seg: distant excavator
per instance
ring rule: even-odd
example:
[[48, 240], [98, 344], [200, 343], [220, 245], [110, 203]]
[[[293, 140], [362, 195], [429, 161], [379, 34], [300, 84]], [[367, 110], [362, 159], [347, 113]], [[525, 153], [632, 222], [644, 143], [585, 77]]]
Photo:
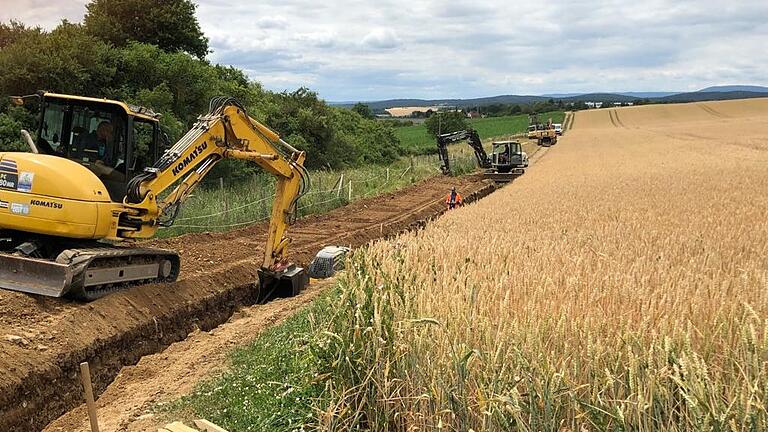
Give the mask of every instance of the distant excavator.
[[528, 134], [527, 135], [528, 139], [535, 140], [537, 141], [537, 145], [541, 146], [548, 147], [557, 143], [557, 133], [551, 118], [545, 123], [541, 122], [537, 113], [534, 113], [529, 116]]
[[40, 92], [35, 95], [11, 98], [16, 105], [39, 102], [40, 120], [36, 141], [23, 132], [31, 152], [0, 152], [0, 288], [54, 297], [70, 296], [86, 300], [96, 299], [112, 291], [146, 283], [175, 281], [180, 271], [180, 258], [175, 251], [125, 247], [132, 240], [152, 238], [159, 228], [172, 226], [182, 204], [216, 163], [226, 158], [252, 161], [277, 179], [264, 259], [258, 272], [261, 289], [286, 289], [289, 295], [298, 293], [307, 282], [307, 273], [287, 260], [287, 249], [290, 243], [286, 228], [294, 221], [298, 200], [309, 186], [309, 176], [303, 165], [305, 154], [282, 140], [277, 133], [248, 116], [245, 108], [232, 98], [220, 97], [210, 101], [209, 109], [180, 140], [171, 146], [159, 127], [159, 116], [147, 109], [112, 100]]
[[440, 171], [446, 175], [451, 175], [450, 160], [448, 152], [448, 145], [457, 142], [465, 140], [473, 150], [479, 167], [484, 169], [484, 177], [493, 180], [497, 183], [508, 183], [518, 176], [523, 174], [528, 166], [528, 158], [520, 143], [516, 141], [493, 142], [491, 158], [489, 157], [476, 130], [468, 129], [445, 134], [437, 135], [437, 142], [438, 152], [441, 162]]

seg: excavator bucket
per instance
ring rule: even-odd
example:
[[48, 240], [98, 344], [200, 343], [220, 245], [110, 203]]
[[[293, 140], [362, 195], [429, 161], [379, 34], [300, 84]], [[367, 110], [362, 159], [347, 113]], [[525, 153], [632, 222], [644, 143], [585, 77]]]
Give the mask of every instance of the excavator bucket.
[[72, 275], [70, 266], [45, 260], [35, 259], [12, 255], [0, 254], [0, 288], [28, 293], [54, 297], [63, 297], [71, 285]]

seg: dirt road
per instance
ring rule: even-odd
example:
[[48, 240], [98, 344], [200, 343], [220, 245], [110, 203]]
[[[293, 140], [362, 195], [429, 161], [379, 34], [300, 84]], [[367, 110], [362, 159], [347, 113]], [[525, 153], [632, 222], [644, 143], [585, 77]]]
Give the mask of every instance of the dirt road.
[[[81, 403], [81, 391], [78, 381], [78, 363], [90, 361], [95, 391], [100, 394], [124, 366], [136, 364], [141, 357], [155, 353], [199, 330], [209, 330], [225, 322], [240, 306], [253, 304], [258, 294], [253, 287], [265, 240], [266, 225], [262, 224], [227, 233], [199, 234], [152, 242], [153, 246], [179, 250], [183, 263], [180, 281], [170, 285], [146, 285], [85, 304], [63, 300], [36, 297], [14, 292], [0, 291], [0, 367], [4, 373], [0, 376], [0, 430], [34, 431]], [[399, 192], [359, 201], [325, 214], [302, 219], [290, 230], [294, 241], [291, 254], [295, 261], [305, 264], [325, 245], [334, 244], [358, 247], [374, 239], [384, 237], [419, 225], [443, 212], [441, 198], [454, 185], [471, 201], [493, 191], [493, 185], [477, 176], [458, 177], [433, 177]], [[286, 301], [300, 305], [309, 299], [308, 295]]]

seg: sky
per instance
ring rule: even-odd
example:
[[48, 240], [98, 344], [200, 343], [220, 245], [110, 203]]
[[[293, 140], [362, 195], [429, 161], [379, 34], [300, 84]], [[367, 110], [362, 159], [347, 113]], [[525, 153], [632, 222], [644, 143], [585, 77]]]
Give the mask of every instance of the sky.
[[[203, 30], [210, 40], [210, 61], [236, 66], [271, 90], [292, 90], [302, 86], [311, 88], [328, 101], [368, 101], [395, 98], [466, 98], [510, 94], [538, 94], [584, 92], [667, 91], [690, 91], [713, 85], [734, 84], [768, 85], [768, 1], [764, 0], [558, 0], [538, 2], [513, 0], [453, 1], [427, 0], [324, 1], [308, 0], [261, 0], [257, 2], [224, 0], [197, 0], [197, 15]], [[0, 0], [0, 22], [14, 19], [51, 29], [62, 19], [81, 22], [87, 0]]]

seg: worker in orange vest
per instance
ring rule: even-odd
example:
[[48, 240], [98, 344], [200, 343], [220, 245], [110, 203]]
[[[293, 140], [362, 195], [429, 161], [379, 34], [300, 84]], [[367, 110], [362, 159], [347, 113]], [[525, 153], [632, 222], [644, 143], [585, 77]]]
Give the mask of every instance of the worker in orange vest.
[[452, 187], [450, 192], [446, 196], [445, 202], [449, 209], [453, 209], [459, 206], [463, 206], [463, 200], [460, 194], [457, 192], [455, 187]]

